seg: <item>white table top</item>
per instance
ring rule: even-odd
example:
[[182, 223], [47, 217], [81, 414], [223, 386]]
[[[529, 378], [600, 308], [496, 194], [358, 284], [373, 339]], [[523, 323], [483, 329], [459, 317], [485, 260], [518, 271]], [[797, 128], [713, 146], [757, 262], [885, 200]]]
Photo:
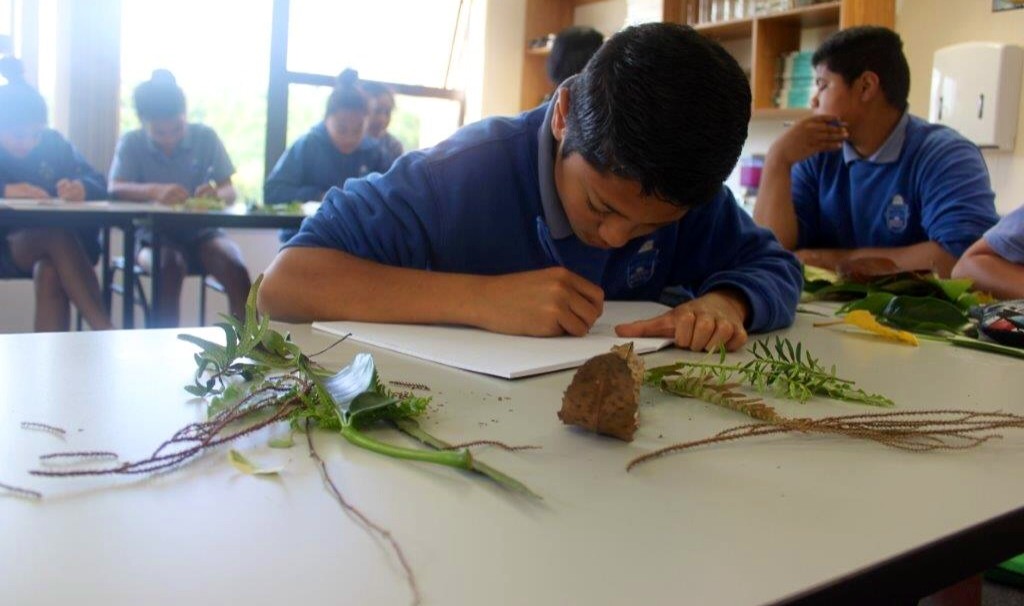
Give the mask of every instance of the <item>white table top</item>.
[[[637, 439], [628, 444], [566, 428], [555, 416], [572, 371], [512, 382], [468, 373], [345, 342], [320, 358], [330, 366], [342, 366], [358, 351], [372, 351], [384, 378], [430, 385], [435, 404], [423, 425], [446, 440], [494, 439], [544, 448], [515, 454], [480, 448], [474, 455], [523, 481], [545, 498], [540, 504], [508, 493], [477, 476], [424, 464], [394, 461], [353, 447], [330, 433], [316, 433], [317, 446], [346, 497], [394, 535], [406, 552], [427, 604], [752, 604], [778, 601], [812, 590], [1021, 507], [1024, 502], [1024, 483], [1019, 481], [1024, 432], [1017, 430], [972, 451], [912, 454], [846, 438], [783, 436], [712, 446], [655, 461], [626, 474], [629, 459], [673, 441], [693, 440], [748, 421], [738, 413], [645, 390]], [[394, 557], [341, 511], [325, 489], [302, 441], [289, 451], [267, 448], [268, 431], [234, 445], [259, 464], [285, 464], [279, 479], [261, 479], [239, 474], [219, 448], [183, 469], [149, 478], [45, 479], [28, 475], [40, 454], [62, 450], [115, 449], [124, 460], [143, 457], [177, 429], [205, 414], [182, 388], [192, 376], [194, 347], [163, 331], [0, 336], [0, 481], [42, 491], [41, 502], [0, 496], [0, 580], [5, 602], [24, 604], [409, 604], [410, 595]], [[809, 327], [814, 317], [801, 315], [789, 335], [867, 390], [888, 395], [903, 409], [964, 408], [1024, 413], [1024, 361], [927, 342], [917, 349]], [[774, 400], [781, 414], [822, 416], [872, 410], [841, 402], [814, 400], [804, 405]], [[289, 327], [305, 351], [316, 351], [332, 340], [299, 326]], [[19, 427], [26, 420], [67, 428], [66, 440]], [[696, 356], [672, 350], [646, 356], [649, 364]], [[379, 435], [397, 443], [414, 443], [385, 429]]]

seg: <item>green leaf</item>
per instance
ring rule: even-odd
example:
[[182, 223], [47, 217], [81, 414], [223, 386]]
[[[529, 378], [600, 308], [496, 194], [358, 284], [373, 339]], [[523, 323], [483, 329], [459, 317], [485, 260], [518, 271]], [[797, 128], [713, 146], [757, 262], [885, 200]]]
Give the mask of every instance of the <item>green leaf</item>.
[[262, 468], [257, 466], [236, 450], [231, 449], [228, 454], [228, 459], [233, 466], [240, 471], [248, 475], [265, 476], [278, 474], [283, 470], [283, 466], [268, 468]]
[[191, 343], [200, 347], [208, 356], [223, 360], [223, 366], [229, 362], [225, 359], [226, 348], [223, 346], [190, 334], [179, 334], [178, 339]]
[[974, 282], [970, 279], [942, 279], [930, 277], [925, 279], [937, 286], [948, 300], [952, 302], [956, 301], [971, 288]]
[[893, 298], [878, 315], [879, 319], [892, 326], [914, 332], [933, 333], [943, 331], [960, 332], [969, 319], [955, 304], [943, 300], [930, 297], [921, 297], [899, 296]]
[[384, 409], [396, 405], [399, 401], [398, 399], [390, 396], [372, 391], [368, 391], [359, 395], [349, 404], [345, 413], [347, 422], [355, 422], [357, 418], [372, 413], [377, 413], [372, 416], [379, 418]]
[[843, 315], [851, 311], [860, 310], [865, 310], [876, 316], [880, 314], [885, 307], [896, 295], [884, 292], [874, 292], [859, 300], [849, 302], [841, 307], [836, 311], [836, 315]]
[[186, 391], [191, 394], [198, 397], [202, 397], [206, 396], [209, 392], [209, 390], [203, 386], [199, 385], [186, 385], [185, 388]]

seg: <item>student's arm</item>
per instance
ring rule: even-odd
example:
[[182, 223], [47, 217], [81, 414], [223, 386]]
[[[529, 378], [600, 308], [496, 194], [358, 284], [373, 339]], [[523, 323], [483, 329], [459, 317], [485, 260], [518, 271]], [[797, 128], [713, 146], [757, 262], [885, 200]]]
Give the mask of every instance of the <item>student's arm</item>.
[[318, 187], [305, 182], [304, 157], [305, 139], [300, 139], [280, 158], [266, 180], [264, 186], [264, 204], [285, 204], [294, 201], [300, 201], [321, 200], [325, 192]]
[[68, 142], [62, 138], [57, 142], [58, 146], [60, 178], [57, 183], [57, 196], [69, 201], [102, 200], [108, 197], [107, 185], [105, 177], [93, 168], [77, 150]]
[[952, 272], [952, 277], [973, 279], [975, 289], [991, 293], [998, 298], [1009, 299], [1024, 298], [1024, 265], [1011, 262], [997, 253], [983, 237], [967, 250], [957, 263]]
[[231, 204], [236, 200], [237, 194], [231, 179], [229, 178], [223, 181], [217, 182], [214, 186], [208, 183], [202, 184], [195, 189], [194, 196], [197, 197], [216, 198], [226, 203]]
[[282, 251], [267, 270], [259, 294], [259, 308], [275, 319], [294, 322], [308, 322], [318, 320], [344, 320], [422, 324], [449, 324], [473, 326], [494, 332], [535, 336], [571, 335], [585, 335], [602, 311], [603, 293], [599, 287], [562, 268], [557, 268], [499, 276], [482, 276], [437, 272], [390, 266], [366, 260], [338, 250], [323, 248], [290, 247]]
[[947, 278], [958, 260], [939, 244], [933, 241], [929, 241], [903, 247], [846, 249], [802, 249], [796, 251], [797, 257], [805, 264], [834, 271], [842, 261], [866, 258], [888, 258], [903, 270], [934, 270], [940, 277]]
[[437, 251], [446, 245], [445, 212], [451, 207], [439, 200], [425, 158], [417, 154], [404, 156], [387, 175], [372, 174], [363, 179], [349, 179], [343, 188], [330, 189], [317, 213], [304, 221], [301, 230], [268, 268], [260, 293], [259, 307], [275, 318], [293, 321], [342, 320], [464, 324], [498, 332], [539, 336], [586, 333], [604, 308], [601, 288], [560, 267], [498, 276], [474, 276], [433, 271]]
[[235, 168], [219, 136], [211, 129], [207, 129], [209, 135], [212, 139], [213, 153], [208, 170], [208, 177], [215, 186], [205, 183], [200, 185], [193, 194], [199, 197], [214, 197], [229, 204], [233, 203], [238, 196], [232, 182], [232, 176], [235, 172]]
[[183, 203], [191, 194], [179, 184], [146, 182], [140, 159], [142, 151], [136, 143], [139, 139], [134, 139], [131, 133], [122, 137], [117, 144], [109, 173], [109, 190], [112, 198], [119, 200], [147, 202], [158, 201], [167, 204]]
[[[794, 185], [791, 172], [797, 163], [817, 153], [841, 149], [843, 141], [848, 135], [844, 126], [838, 126], [829, 123], [837, 121], [835, 117], [826, 115], [816, 115], [804, 119], [792, 125], [772, 144], [766, 157], [753, 216], [756, 223], [772, 231], [786, 250], [794, 250], [798, 245], [800, 233], [797, 209], [794, 204]], [[816, 199], [808, 202], [817, 204]]]
[[[734, 350], [746, 341], [746, 332], [763, 332], [785, 327], [792, 323], [802, 287], [802, 273], [795, 257], [783, 249], [769, 231], [757, 227], [738, 205], [730, 193], [724, 188], [718, 197], [706, 206], [689, 211], [680, 224], [679, 247], [675, 254], [672, 282], [694, 293], [697, 298], [676, 308], [664, 316], [617, 327], [619, 336], [639, 337], [646, 336], [675, 337], [677, 345], [694, 349], [712, 349], [721, 343]], [[740, 331], [722, 326], [733, 323], [736, 316], [741, 319]]]

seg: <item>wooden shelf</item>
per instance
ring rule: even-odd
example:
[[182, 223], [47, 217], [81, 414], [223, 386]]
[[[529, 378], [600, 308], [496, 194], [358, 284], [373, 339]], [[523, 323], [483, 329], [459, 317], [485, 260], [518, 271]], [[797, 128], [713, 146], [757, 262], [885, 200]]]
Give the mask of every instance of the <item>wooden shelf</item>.
[[703, 35], [719, 41], [748, 38], [752, 36], [754, 18], [745, 18], [713, 23], [704, 23], [695, 25], [692, 27]]
[[752, 116], [752, 120], [799, 120], [812, 114], [812, 110], [808, 108], [792, 108], [786, 109], [772, 108], [753, 109]]
[[526, 48], [526, 55], [548, 56], [551, 52], [551, 47], [539, 47], [537, 48]]
[[802, 7], [770, 14], [758, 16], [754, 19], [761, 21], [782, 21], [794, 23], [806, 28], [826, 26], [838, 26], [840, 19], [842, 4], [841, 0]]

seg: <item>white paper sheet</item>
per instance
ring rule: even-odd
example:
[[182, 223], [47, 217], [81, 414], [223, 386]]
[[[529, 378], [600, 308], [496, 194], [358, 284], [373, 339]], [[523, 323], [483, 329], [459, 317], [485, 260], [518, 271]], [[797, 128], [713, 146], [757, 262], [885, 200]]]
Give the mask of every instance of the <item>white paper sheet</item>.
[[612, 301], [605, 303], [604, 313], [586, 337], [567, 336], [544, 338], [504, 335], [467, 327], [368, 323], [342, 321], [313, 323], [314, 329], [341, 336], [351, 333], [351, 339], [426, 360], [474, 372], [512, 379], [577, 367], [593, 356], [608, 352], [612, 345], [633, 341], [636, 353], [649, 353], [671, 345], [672, 339], [649, 338], [635, 339], [615, 337], [614, 326], [621, 323], [653, 317], [670, 309], [654, 302]]

